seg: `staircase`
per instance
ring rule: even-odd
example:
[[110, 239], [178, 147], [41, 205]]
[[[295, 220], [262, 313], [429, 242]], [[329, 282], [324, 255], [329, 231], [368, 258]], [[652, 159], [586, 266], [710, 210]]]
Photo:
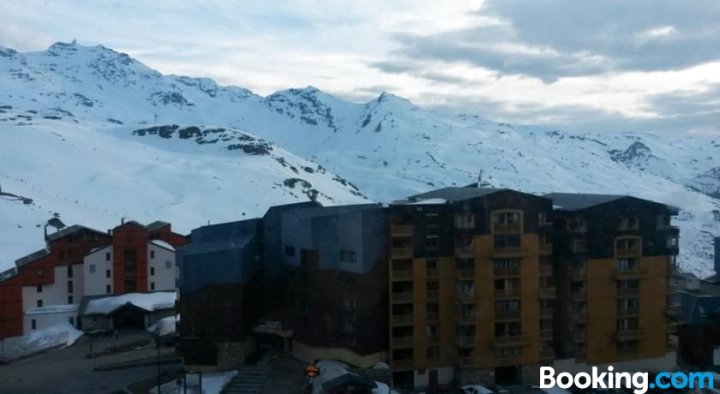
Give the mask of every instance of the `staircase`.
[[221, 392], [223, 394], [261, 394], [266, 380], [269, 374], [269, 368], [261, 366], [244, 366], [239, 369], [239, 373], [225, 387]]

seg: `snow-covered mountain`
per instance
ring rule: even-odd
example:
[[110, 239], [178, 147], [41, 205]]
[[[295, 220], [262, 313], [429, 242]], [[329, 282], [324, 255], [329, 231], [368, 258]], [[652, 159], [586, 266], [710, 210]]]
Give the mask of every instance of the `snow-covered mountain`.
[[170, 220], [180, 232], [210, 222], [226, 221], [259, 215], [270, 205], [313, 198], [329, 204], [372, 200], [386, 202], [441, 186], [474, 183], [480, 173], [486, 184], [542, 194], [549, 191], [631, 194], [675, 205], [682, 210], [677, 222], [681, 229], [681, 267], [704, 276], [712, 271], [712, 235], [720, 235], [720, 161], [720, 136], [689, 134], [673, 136], [648, 133], [613, 132], [576, 134], [539, 127], [517, 126], [485, 120], [476, 115], [453, 115], [420, 108], [402, 98], [386, 93], [366, 103], [350, 103], [313, 88], [283, 90], [263, 98], [243, 88], [219, 86], [211, 80], [161, 74], [126, 55], [107, 48], [58, 43], [41, 52], [23, 53], [0, 47], [0, 184], [2, 191], [34, 199], [30, 205], [13, 198], [0, 199], [0, 267], [41, 245], [41, 226], [54, 211], [65, 221], [104, 228], [117, 224], [122, 216], [144, 221], [159, 219]]

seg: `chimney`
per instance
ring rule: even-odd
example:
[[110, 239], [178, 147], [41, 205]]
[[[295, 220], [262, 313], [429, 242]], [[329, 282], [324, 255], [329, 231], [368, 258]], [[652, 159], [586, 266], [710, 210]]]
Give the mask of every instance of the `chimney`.
[[478, 175], [477, 184], [477, 188], [481, 188], [483, 180], [482, 181], [483, 174], [483, 172], [484, 171], [480, 170]]

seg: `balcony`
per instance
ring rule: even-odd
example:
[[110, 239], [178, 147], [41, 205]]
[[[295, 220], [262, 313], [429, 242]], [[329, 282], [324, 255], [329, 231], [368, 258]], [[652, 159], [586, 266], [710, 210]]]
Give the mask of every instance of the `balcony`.
[[548, 287], [546, 288], [540, 288], [538, 291], [540, 300], [541, 299], [555, 299], [556, 297], [557, 292], [555, 287]]
[[575, 331], [573, 335], [573, 339], [575, 343], [583, 343], [587, 341], [587, 332], [584, 330], [578, 330], [580, 331]]
[[633, 309], [623, 308], [622, 309], [618, 309], [616, 313], [618, 318], [619, 317], [631, 317], [638, 316], [639, 312], [638, 308]]
[[540, 308], [540, 317], [543, 319], [549, 319], [553, 318], [553, 308]]
[[472, 314], [462, 314], [458, 316], [458, 323], [462, 325], [470, 325], [475, 324], [475, 316]]
[[428, 290], [426, 294], [426, 299], [429, 300], [437, 300], [439, 297], [439, 292], [436, 290]]
[[391, 236], [396, 237], [412, 236], [414, 231], [413, 229], [413, 225], [411, 224], [394, 224], [392, 225], [391, 226]]
[[460, 280], [474, 280], [475, 278], [475, 273], [474, 269], [457, 269], [456, 272], [456, 278]]
[[414, 341], [412, 336], [408, 336], [406, 337], [396, 337], [391, 339], [391, 344], [393, 348], [412, 348], [414, 345]]
[[399, 292], [395, 293], [391, 293], [391, 299], [392, 303], [396, 304], [401, 303], [411, 303], [413, 300], [413, 293], [411, 292]]
[[473, 336], [469, 336], [463, 337], [462, 336], [456, 338], [456, 343], [459, 348], [470, 348], [475, 347], [476, 339], [477, 338]]
[[615, 252], [615, 256], [619, 258], [628, 257], [641, 257], [641, 249], [639, 244], [635, 245], [626, 247], [616, 247]]
[[437, 268], [427, 268], [426, 273], [428, 279], [434, 279], [438, 278], [439, 274], [439, 272]]
[[426, 316], [426, 320], [429, 322], [434, 322], [439, 321], [439, 313], [435, 312], [428, 312]]
[[617, 289], [617, 296], [620, 297], [637, 297], [639, 294], [639, 289], [637, 288], [621, 288]]
[[543, 340], [552, 340], [553, 338], [553, 330], [551, 329], [541, 329], [540, 332], [540, 339]]
[[540, 247], [540, 254], [547, 255], [551, 255], [553, 252], [553, 244], [545, 243], [547, 244], [541, 244]]
[[666, 310], [666, 315], [672, 317], [678, 316], [681, 312], [681, 306], [682, 305], [678, 304], [671, 303], [667, 305]]
[[572, 280], [577, 281], [585, 281], [586, 279], [586, 271], [583, 269], [573, 269], [572, 272]]
[[642, 268], [633, 268], [635, 269], [620, 270], [616, 271], [613, 275], [614, 279], [616, 280], [639, 279], [645, 277], [647, 273], [646, 269]]
[[629, 329], [625, 330], [620, 330], [615, 332], [616, 341], [621, 342], [626, 341], [637, 340], [642, 339], [645, 335], [645, 330], [641, 329]]
[[586, 294], [586, 290], [584, 288], [582, 289], [576, 290], [572, 292], [572, 298], [574, 302], [585, 302], [587, 298]]
[[471, 367], [475, 366], [475, 357], [473, 356], [462, 356], [458, 358], [458, 362], [461, 367]]
[[395, 371], [406, 370], [412, 370], [414, 366], [413, 359], [395, 359], [397, 360], [392, 360], [391, 364], [392, 368]]
[[666, 334], [677, 334], [678, 330], [679, 323], [675, 322], [668, 322], [666, 326]]
[[553, 276], [553, 268], [552, 264], [540, 264], [539, 267], [539, 272], [540, 276]]
[[520, 223], [493, 223], [493, 234], [517, 234], [521, 233]]
[[520, 290], [518, 289], [505, 289], [501, 290], [495, 290], [495, 299], [506, 299], [519, 298], [520, 296]]
[[474, 293], [457, 293], [456, 296], [458, 302], [465, 304], [473, 304], [476, 302]]
[[553, 360], [555, 356], [554, 354], [554, 350], [551, 348], [542, 348], [540, 351], [540, 359], [543, 360]]
[[580, 324], [586, 324], [588, 320], [587, 311], [586, 309], [582, 309], [578, 310], [575, 310], [572, 314], [572, 319], [575, 323]]
[[428, 336], [427, 339], [427, 343], [428, 345], [432, 345], [439, 344], [440, 340], [440, 337], [436, 335], [437, 336]]
[[392, 270], [391, 273], [391, 279], [394, 281], [403, 281], [412, 280], [413, 278], [413, 271], [411, 270]]
[[517, 257], [521, 257], [527, 254], [527, 250], [520, 246], [495, 246], [493, 249], [492, 255], [494, 258]]
[[413, 248], [409, 246], [407, 247], [392, 247], [391, 250], [391, 257], [396, 259], [407, 258], [412, 258], [413, 256]]
[[455, 256], [461, 258], [473, 258], [474, 256], [474, 249], [473, 245], [456, 245], [455, 248]]
[[527, 338], [521, 335], [504, 335], [502, 336], [496, 336], [492, 338], [492, 344], [494, 348], [502, 347], [517, 346], [521, 346], [528, 342]]
[[520, 269], [519, 267], [509, 268], [501, 268], [498, 267], [494, 268], [494, 276], [497, 277], [516, 277], [520, 275]]
[[412, 325], [413, 323], [413, 315], [411, 314], [402, 314], [400, 315], [392, 315], [391, 320], [392, 325], [395, 326]]
[[521, 314], [520, 310], [496, 310], [494, 314], [495, 318], [495, 320], [512, 320], [519, 319], [521, 315]]

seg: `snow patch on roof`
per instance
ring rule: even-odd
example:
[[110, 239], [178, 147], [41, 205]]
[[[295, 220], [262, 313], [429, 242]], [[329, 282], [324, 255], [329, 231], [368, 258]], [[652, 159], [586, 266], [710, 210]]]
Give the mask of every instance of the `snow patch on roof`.
[[131, 293], [115, 296], [99, 298], [89, 301], [86, 309], [83, 315], [102, 314], [109, 314], [118, 309], [126, 305], [132, 305], [150, 312], [157, 310], [174, 308], [176, 300], [176, 292], [157, 292], [155, 293]]
[[36, 308], [32, 308], [25, 311], [25, 315], [49, 314], [56, 313], [67, 313], [76, 312], [80, 309], [78, 304], [61, 304], [59, 305], [52, 305]]
[[157, 246], [173, 251], [175, 251], [175, 248], [170, 244], [169, 243], [162, 240], [152, 240], [149, 242]]

